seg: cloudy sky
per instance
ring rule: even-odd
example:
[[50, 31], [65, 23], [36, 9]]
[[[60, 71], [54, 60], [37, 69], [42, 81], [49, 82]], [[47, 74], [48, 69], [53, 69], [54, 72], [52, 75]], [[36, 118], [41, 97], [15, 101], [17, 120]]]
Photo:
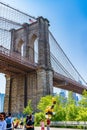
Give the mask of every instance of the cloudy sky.
[[[85, 80], [87, 81], [87, 35], [87, 0], [4, 0], [2, 1], [10, 5], [18, 9], [31, 15], [36, 17], [37, 18], [38, 16], [42, 16], [46, 18], [50, 21], [50, 30], [59, 44], [62, 48], [72, 63]], [[0, 76], [0, 83], [1, 83], [0, 87], [0, 92], [4, 92], [4, 89], [5, 83], [4, 79]], [[0, 0], [1, 2], [2, 0]]]

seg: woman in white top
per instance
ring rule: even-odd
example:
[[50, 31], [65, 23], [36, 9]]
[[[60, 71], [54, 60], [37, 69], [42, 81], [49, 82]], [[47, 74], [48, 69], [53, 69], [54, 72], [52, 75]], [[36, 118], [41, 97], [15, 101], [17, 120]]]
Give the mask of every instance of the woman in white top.
[[0, 130], [6, 130], [6, 124], [7, 126], [5, 119], [5, 115], [3, 111], [1, 114], [0, 112]]

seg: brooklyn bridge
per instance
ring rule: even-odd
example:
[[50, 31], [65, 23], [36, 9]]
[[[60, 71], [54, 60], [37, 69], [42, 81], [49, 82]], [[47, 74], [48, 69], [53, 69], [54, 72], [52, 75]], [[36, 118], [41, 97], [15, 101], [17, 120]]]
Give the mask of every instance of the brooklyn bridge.
[[55, 87], [75, 92], [76, 93], [82, 94], [83, 90], [87, 89], [86, 82], [73, 65], [60, 46], [52, 34], [49, 29], [49, 20], [41, 16], [37, 18], [36, 18], [18, 10], [12, 7], [0, 2], [0, 73], [4, 73], [6, 78], [6, 90], [4, 108], [5, 111], [15, 113], [15, 111], [18, 112], [22, 112], [24, 107], [26, 107], [28, 101], [30, 98], [35, 109], [40, 97], [53, 93], [53, 87]]

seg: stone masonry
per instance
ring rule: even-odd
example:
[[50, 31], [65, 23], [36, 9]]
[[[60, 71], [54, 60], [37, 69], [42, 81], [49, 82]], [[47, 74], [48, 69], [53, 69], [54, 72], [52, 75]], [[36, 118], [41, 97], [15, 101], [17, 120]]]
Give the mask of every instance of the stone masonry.
[[[12, 36], [11, 39], [11, 52], [15, 52], [19, 54], [19, 55], [23, 55], [23, 57], [28, 58], [31, 62], [35, 62], [34, 55], [35, 55], [34, 44], [35, 40], [38, 39], [38, 66], [36, 70], [36, 71], [27, 72], [27, 73], [14, 76], [10, 76], [10, 77], [6, 75], [6, 92], [4, 110], [7, 112], [18, 113], [23, 111], [24, 107], [26, 107], [28, 100], [30, 100], [32, 101], [32, 105], [35, 111], [36, 111], [36, 107], [41, 97], [53, 93], [53, 71], [51, 65], [50, 59], [50, 55], [49, 36], [49, 30], [48, 32], [49, 25], [49, 21], [46, 19], [42, 17], [38, 17], [36, 21], [31, 24], [24, 23], [22, 27], [23, 28], [17, 29], [19, 30], [12, 29], [11, 32]], [[21, 54], [21, 48], [23, 45], [23, 54]]]

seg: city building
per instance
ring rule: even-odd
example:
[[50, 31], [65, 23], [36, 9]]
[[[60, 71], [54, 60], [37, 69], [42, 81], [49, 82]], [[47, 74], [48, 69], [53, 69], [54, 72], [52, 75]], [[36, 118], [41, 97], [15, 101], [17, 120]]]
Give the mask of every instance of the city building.
[[78, 101], [79, 99], [77, 95], [75, 95], [77, 94], [73, 92], [73, 99], [75, 100], [76, 104], [77, 105], [78, 105]]
[[1, 93], [0, 94], [0, 112], [3, 112], [4, 104], [4, 98], [5, 94]]
[[60, 93], [58, 94], [61, 96], [65, 98], [66, 96], [66, 90], [61, 89]]

